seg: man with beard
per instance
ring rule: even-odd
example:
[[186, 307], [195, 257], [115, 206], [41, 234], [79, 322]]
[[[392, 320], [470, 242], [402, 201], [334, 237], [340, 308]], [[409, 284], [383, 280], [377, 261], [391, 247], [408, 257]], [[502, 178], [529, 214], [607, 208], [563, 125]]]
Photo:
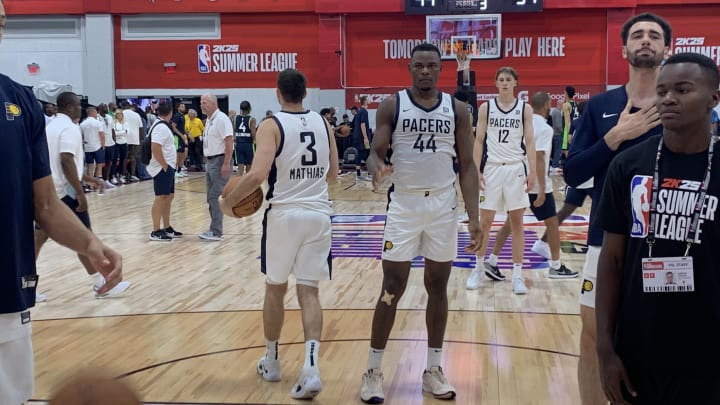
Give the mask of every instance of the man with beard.
[[[595, 96], [588, 103], [574, 136], [565, 166], [564, 179], [569, 186], [576, 187], [593, 177], [597, 185], [603, 185], [609, 165], [618, 153], [662, 131], [656, 107], [656, 94], [655, 87], [661, 63], [668, 52], [671, 41], [671, 26], [662, 18], [648, 12], [633, 17], [623, 25], [621, 35], [623, 42], [622, 54], [629, 64], [629, 80], [626, 85]], [[603, 239], [603, 231], [595, 219], [597, 215], [597, 204], [592, 204], [588, 237], [588, 250], [583, 271], [583, 279], [580, 297], [582, 326], [578, 375], [582, 405], [607, 403], [600, 384], [596, 347], [595, 290], [600, 249]], [[598, 195], [592, 195], [593, 202], [599, 200], [601, 187], [596, 187]]]

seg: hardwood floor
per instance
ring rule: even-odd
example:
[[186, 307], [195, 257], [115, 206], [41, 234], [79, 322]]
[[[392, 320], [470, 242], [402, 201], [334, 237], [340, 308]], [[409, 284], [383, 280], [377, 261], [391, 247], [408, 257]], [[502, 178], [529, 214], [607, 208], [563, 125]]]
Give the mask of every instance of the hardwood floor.
[[[296, 404], [288, 395], [304, 359], [302, 326], [294, 287], [290, 287], [285, 301], [287, 310], [280, 351], [284, 375], [280, 383], [266, 383], [255, 374], [255, 364], [264, 351], [261, 312], [265, 282], [258, 269], [262, 214], [245, 219], [225, 219], [225, 241], [208, 243], [196, 237], [209, 226], [204, 175], [193, 174], [177, 183], [171, 223], [186, 236], [174, 242], [150, 242], [150, 208], [153, 198], [151, 181], [123, 186], [102, 195], [89, 194], [90, 212], [96, 234], [124, 255], [125, 279], [133, 284], [122, 298], [94, 300], [90, 281], [74, 254], [52, 242], [46, 244], [38, 261], [39, 291], [48, 296], [48, 302], [38, 304], [33, 312], [36, 365], [36, 400], [47, 400], [62, 381], [75, 371], [86, 368], [99, 368], [130, 383], [146, 403], [219, 404]], [[580, 324], [577, 300], [580, 280], [548, 280], [546, 264], [529, 249], [541, 228], [529, 215], [526, 219], [526, 278], [530, 292], [525, 296], [513, 295], [509, 282], [484, 281], [480, 290], [468, 291], [463, 287], [475, 258], [460, 255], [453, 270], [449, 286], [449, 314], [443, 368], [458, 392], [457, 404], [579, 404], [576, 373]], [[335, 210], [333, 280], [320, 284], [325, 320], [319, 361], [325, 390], [313, 402], [321, 404], [359, 404], [360, 377], [366, 365], [372, 313], [381, 286], [380, 245], [386, 200], [385, 193], [373, 193], [368, 182], [355, 183], [352, 173], [330, 188]], [[425, 312], [426, 299], [420, 271], [413, 271], [399, 310], [383, 363], [386, 404], [431, 404], [443, 402], [422, 394], [421, 386], [426, 354]], [[564, 227], [563, 261], [576, 271], [582, 268], [586, 218], [578, 216]], [[501, 257], [501, 267], [509, 268], [509, 242]], [[460, 226], [460, 240], [467, 231]]]

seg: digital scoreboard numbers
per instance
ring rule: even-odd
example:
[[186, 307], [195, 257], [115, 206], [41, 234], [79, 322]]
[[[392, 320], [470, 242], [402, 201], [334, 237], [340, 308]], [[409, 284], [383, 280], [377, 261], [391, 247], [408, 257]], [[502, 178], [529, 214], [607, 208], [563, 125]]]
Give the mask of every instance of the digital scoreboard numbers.
[[405, 14], [410, 15], [443, 14], [462, 14], [495, 13], [530, 12], [538, 12], [543, 10], [543, 0], [405, 0]]

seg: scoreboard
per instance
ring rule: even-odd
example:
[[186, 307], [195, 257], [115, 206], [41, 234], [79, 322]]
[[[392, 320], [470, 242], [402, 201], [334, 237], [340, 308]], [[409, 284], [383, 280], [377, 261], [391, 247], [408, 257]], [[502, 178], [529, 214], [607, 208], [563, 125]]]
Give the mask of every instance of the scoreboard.
[[457, 14], [505, 13], [524, 12], [540, 12], [543, 8], [543, 0], [405, 0], [405, 15]]

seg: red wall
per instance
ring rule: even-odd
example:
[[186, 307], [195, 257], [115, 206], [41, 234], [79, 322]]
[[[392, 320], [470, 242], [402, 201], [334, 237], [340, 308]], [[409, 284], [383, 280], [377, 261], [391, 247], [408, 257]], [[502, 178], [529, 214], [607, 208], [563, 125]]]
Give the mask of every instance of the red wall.
[[[257, 14], [252, 16], [245, 14], [226, 14], [221, 17], [222, 31], [222, 40], [162, 41], [120, 41], [119, 17], [116, 21], [116, 42], [115, 55], [117, 88], [273, 88], [281, 66], [276, 66], [273, 71], [262, 71], [273, 67], [263, 63], [265, 55], [297, 53], [297, 63], [294, 67], [303, 71], [307, 77], [310, 87], [318, 87], [318, 77], [319, 65], [317, 61], [318, 35], [317, 15], [311, 14]], [[255, 55], [259, 58], [255, 72], [214, 72], [207, 74], [200, 73], [198, 69], [198, 44], [219, 45], [237, 45], [239, 52]], [[162, 65], [167, 62], [176, 63], [176, 73], [172, 74], [165, 73]]]

